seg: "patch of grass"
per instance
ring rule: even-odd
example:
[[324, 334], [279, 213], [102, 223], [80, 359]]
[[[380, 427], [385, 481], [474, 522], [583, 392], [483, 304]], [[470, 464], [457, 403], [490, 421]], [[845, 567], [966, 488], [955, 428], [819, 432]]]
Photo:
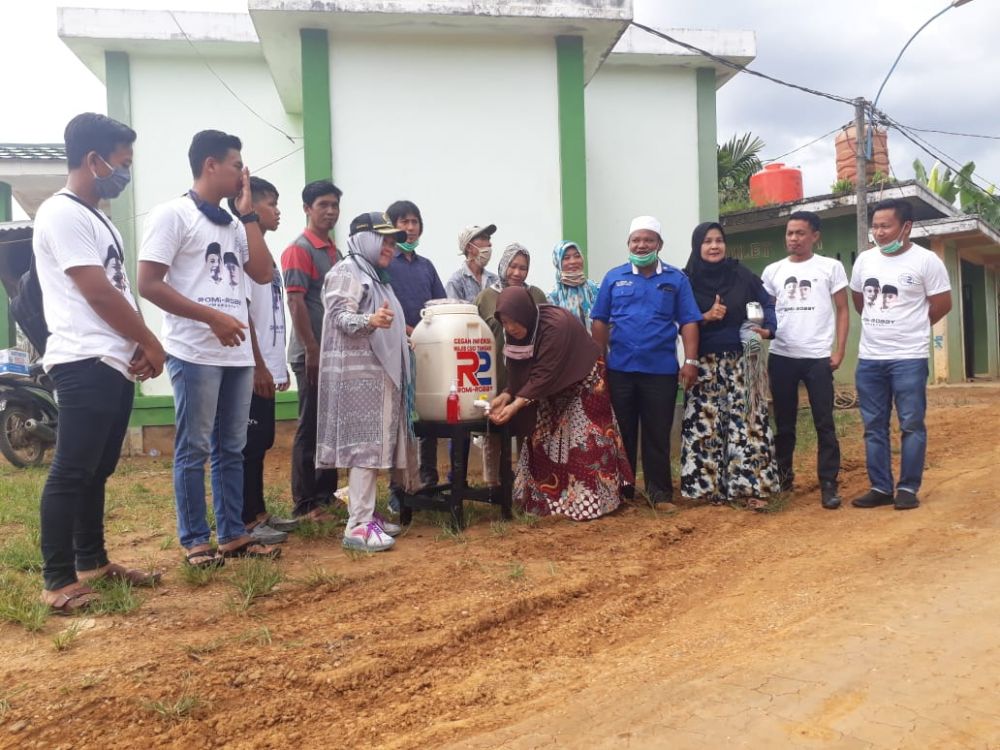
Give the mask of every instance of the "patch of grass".
[[435, 538], [439, 541], [451, 541], [457, 544], [466, 544], [468, 540], [463, 531], [455, 529], [449, 521], [442, 522], [438, 533]]
[[353, 562], [359, 562], [370, 558], [377, 553], [367, 551], [353, 548], [348, 548], [342, 548], [345, 555]]
[[171, 723], [183, 721], [191, 717], [196, 710], [207, 704], [198, 696], [186, 692], [173, 702], [161, 700], [149, 701], [143, 701], [141, 705], [145, 709], [155, 714], [160, 718]]
[[181, 579], [188, 585], [194, 587], [203, 587], [214, 581], [219, 575], [223, 569], [221, 566], [200, 567], [183, 563], [180, 565]]
[[223, 639], [213, 639], [204, 643], [188, 644], [183, 647], [184, 652], [189, 656], [197, 659], [202, 656], [213, 652], [219, 649], [224, 643]]
[[330, 538], [339, 532], [339, 525], [335, 522], [328, 522], [320, 523], [307, 519], [303, 518], [298, 527], [292, 533], [306, 540], [313, 540]]
[[163, 551], [170, 550], [176, 545], [176, 541], [175, 537], [169, 535], [164, 537], [159, 544], [159, 549]]
[[0, 693], [0, 722], [1, 724], [12, 707], [11, 704], [10, 699], [19, 693], [24, 691], [26, 687], [22, 686], [16, 689]]
[[515, 509], [513, 515], [514, 522], [520, 525], [531, 527], [536, 527], [540, 519], [537, 515]]
[[782, 512], [788, 509], [792, 499], [793, 492], [784, 492], [772, 496], [768, 501], [768, 504], [760, 512], [769, 514]]
[[510, 525], [507, 521], [500, 519], [491, 522], [491, 535], [498, 538], [502, 538], [508, 536], [510, 531]]
[[78, 623], [73, 623], [66, 629], [53, 636], [52, 640], [54, 649], [58, 652], [67, 651], [76, 639], [80, 632], [80, 628]]
[[89, 608], [90, 612], [96, 614], [128, 614], [141, 607], [142, 599], [135, 591], [131, 583], [126, 580], [118, 578], [102, 578], [93, 582], [93, 588], [100, 593], [101, 599]]
[[338, 589], [343, 585], [345, 580], [344, 576], [338, 573], [331, 573], [322, 567], [312, 567], [300, 581], [308, 588], [328, 587]]
[[0, 621], [6, 621], [17, 624], [31, 632], [39, 631], [44, 625], [49, 613], [49, 607], [40, 601], [39, 596], [41, 587], [39, 582], [30, 577], [12, 573], [0, 572]]
[[30, 573], [41, 572], [42, 562], [40, 547], [40, 532], [37, 527], [28, 529], [23, 533], [10, 536], [0, 549], [0, 569], [6, 568]]
[[257, 628], [253, 628], [243, 632], [238, 636], [238, 640], [242, 643], [255, 643], [260, 646], [268, 646], [272, 644], [273, 640], [270, 629], [265, 626]]
[[508, 577], [512, 580], [519, 580], [525, 578], [526, 573], [524, 565], [519, 561], [515, 561], [511, 563], [508, 572]]
[[239, 613], [245, 613], [256, 599], [268, 595], [284, 578], [283, 574], [274, 561], [261, 559], [246, 559], [236, 570], [231, 581], [236, 590], [231, 600], [232, 607]]

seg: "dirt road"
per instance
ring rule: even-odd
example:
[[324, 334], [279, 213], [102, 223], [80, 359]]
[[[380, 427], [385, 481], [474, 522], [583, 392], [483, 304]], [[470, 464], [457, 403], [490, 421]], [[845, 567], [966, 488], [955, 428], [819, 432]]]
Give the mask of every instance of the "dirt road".
[[[639, 748], [1000, 748], [1000, 498], [995, 481], [1000, 463], [998, 389], [940, 396], [929, 417], [931, 443], [921, 509], [911, 512], [820, 509], [814, 481], [803, 481], [787, 511], [764, 515], [707, 506], [665, 515], [634, 507], [603, 521], [579, 525], [559, 520], [501, 526], [482, 520], [461, 539], [429, 526], [416, 526], [389, 554], [351, 560], [330, 539], [292, 540], [281, 564], [288, 580], [241, 616], [225, 605], [230, 591], [225, 579], [195, 590], [177, 580], [176, 551], [158, 552], [155, 540], [139, 539], [115, 551], [121, 556], [155, 554], [169, 567], [166, 584], [130, 616], [92, 618], [72, 649], [56, 654], [50, 639], [66, 623], [53, 621], [40, 637], [0, 625], [0, 690], [12, 692], [0, 729], [0, 747], [134, 747]], [[846, 496], [864, 491], [863, 448], [856, 428], [843, 440]], [[197, 699], [189, 712], [172, 720], [151, 706], [174, 705], [184, 696]]]

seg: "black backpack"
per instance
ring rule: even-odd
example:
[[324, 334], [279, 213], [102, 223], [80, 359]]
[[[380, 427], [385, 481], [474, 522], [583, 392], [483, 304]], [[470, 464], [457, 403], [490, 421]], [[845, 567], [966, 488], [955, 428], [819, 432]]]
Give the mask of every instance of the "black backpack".
[[16, 294], [10, 301], [9, 306], [10, 313], [28, 340], [37, 351], [39, 356], [44, 355], [48, 338], [50, 333], [45, 319], [42, 298], [42, 293], [38, 279], [34, 252], [32, 252], [30, 267], [19, 279]]

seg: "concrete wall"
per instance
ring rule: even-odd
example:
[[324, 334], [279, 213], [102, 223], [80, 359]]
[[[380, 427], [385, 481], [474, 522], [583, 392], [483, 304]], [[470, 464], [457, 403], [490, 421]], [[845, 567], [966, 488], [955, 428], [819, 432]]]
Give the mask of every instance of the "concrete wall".
[[[251, 172], [273, 182], [281, 194], [279, 205], [283, 212], [281, 229], [266, 238], [275, 258], [302, 228], [301, 193], [303, 174], [300, 139], [292, 142], [253, 114], [223, 87], [201, 59], [147, 57], [131, 54], [130, 58], [132, 107], [132, 125], [138, 134], [133, 171], [138, 242], [142, 238], [144, 216], [152, 207], [187, 191], [193, 182], [186, 154], [193, 134], [201, 129], [218, 129], [238, 135], [244, 143], [243, 158]], [[302, 134], [298, 116], [286, 115], [279, 101], [263, 58], [211, 59], [211, 65], [241, 99], [264, 118], [294, 136]], [[142, 384], [143, 395], [168, 395], [172, 393], [166, 375]], [[159, 331], [161, 320], [159, 309], [144, 301], [141, 308], [152, 330]]]
[[417, 38], [382, 36], [355, 39], [332, 35], [330, 39], [330, 75], [334, 180], [344, 191], [339, 237], [345, 237], [348, 220], [362, 211], [383, 209], [396, 199], [411, 199], [420, 207], [426, 225], [419, 252], [433, 261], [444, 283], [460, 263], [456, 236], [464, 225], [495, 223], [493, 271], [504, 245], [517, 240], [534, 253], [528, 281], [548, 291], [554, 283], [550, 252], [560, 237], [561, 215], [559, 148], [555, 43], [551, 38], [526, 38], [520, 41], [465, 37]]
[[586, 87], [586, 116], [588, 172], [589, 276], [599, 282], [608, 269], [627, 260], [626, 238], [629, 224], [634, 215], [654, 214], [663, 224], [665, 245], [660, 258], [683, 267], [690, 252], [690, 233], [699, 221], [697, 90], [695, 69], [613, 64], [608, 62], [598, 72]]

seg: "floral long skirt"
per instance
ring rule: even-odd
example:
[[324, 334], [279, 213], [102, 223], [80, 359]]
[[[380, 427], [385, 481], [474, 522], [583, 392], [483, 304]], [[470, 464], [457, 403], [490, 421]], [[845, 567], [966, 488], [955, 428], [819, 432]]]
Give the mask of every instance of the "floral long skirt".
[[686, 497], [721, 503], [739, 502], [755, 498], [764, 499], [777, 492], [779, 483], [773, 456], [773, 442], [765, 400], [753, 414], [749, 409], [743, 356], [735, 354], [709, 355], [699, 358], [697, 383], [687, 392], [682, 429], [681, 467], [681, 494]]
[[538, 515], [559, 514], [578, 520], [594, 519], [614, 510], [620, 505], [622, 487], [635, 484], [612, 408], [603, 365], [598, 363], [584, 380], [551, 397], [539, 400], [535, 428], [520, 452], [514, 483], [514, 502], [524, 510]]

